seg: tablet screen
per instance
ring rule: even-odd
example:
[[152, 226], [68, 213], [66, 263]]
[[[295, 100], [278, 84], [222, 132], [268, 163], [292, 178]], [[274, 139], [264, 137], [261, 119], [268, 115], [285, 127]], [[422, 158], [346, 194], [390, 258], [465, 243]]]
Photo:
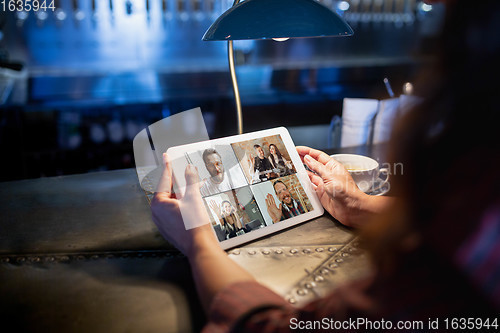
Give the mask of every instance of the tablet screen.
[[167, 152], [171, 160], [175, 182], [174, 191], [181, 194], [185, 185], [184, 170], [188, 163], [197, 167], [200, 178], [200, 192], [213, 229], [223, 248], [229, 248], [283, 229], [321, 215], [323, 210], [313, 189], [287, 130], [284, 127], [170, 148]]

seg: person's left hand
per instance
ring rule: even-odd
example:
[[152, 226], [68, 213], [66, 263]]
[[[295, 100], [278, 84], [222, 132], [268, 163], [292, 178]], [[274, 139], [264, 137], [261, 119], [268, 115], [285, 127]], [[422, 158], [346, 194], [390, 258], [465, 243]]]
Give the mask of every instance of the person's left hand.
[[[179, 201], [172, 193], [172, 167], [165, 153], [164, 158], [165, 167], [157, 190], [151, 203], [152, 216], [154, 221], [163, 237], [189, 258], [197, 251], [201, 250], [205, 246], [219, 246], [214, 234], [210, 229], [209, 218], [204, 206], [199, 189], [198, 176], [197, 170], [193, 165], [188, 165], [185, 172], [186, 184], [186, 190], [184, 196]], [[186, 229], [187, 225], [191, 229]]]

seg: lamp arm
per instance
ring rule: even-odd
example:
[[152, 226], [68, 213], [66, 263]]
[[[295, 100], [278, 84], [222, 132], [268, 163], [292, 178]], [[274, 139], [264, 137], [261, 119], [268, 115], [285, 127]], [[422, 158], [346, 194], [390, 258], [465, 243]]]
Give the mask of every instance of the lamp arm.
[[243, 134], [243, 125], [242, 112], [241, 103], [235, 68], [234, 56], [233, 41], [229, 39], [228, 44], [228, 58], [229, 66], [231, 77], [236, 105], [238, 129], [238, 134]]
[[[237, 115], [238, 134], [243, 134], [243, 123], [241, 103], [239, 91], [236, 74], [235, 69], [234, 54], [233, 41], [229, 39], [228, 44], [228, 60], [230, 72], [233, 88], [235, 99]], [[237, 5], [240, 0], [234, 0], [233, 7]]]
[[231, 80], [233, 84], [234, 96], [236, 103], [236, 116], [238, 120], [238, 134], [243, 134], [243, 115], [241, 111], [240, 91], [238, 88], [238, 81], [236, 77], [236, 71], [234, 67], [234, 57], [233, 40], [228, 40], [227, 43], [227, 54], [229, 61], [229, 70], [231, 73]]

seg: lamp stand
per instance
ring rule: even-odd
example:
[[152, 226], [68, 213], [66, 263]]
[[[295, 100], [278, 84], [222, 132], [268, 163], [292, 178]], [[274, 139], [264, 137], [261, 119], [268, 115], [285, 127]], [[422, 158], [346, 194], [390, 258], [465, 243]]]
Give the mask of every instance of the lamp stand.
[[[233, 41], [234, 40], [228, 40], [228, 60], [231, 78], [234, 92], [237, 115], [238, 134], [243, 134], [243, 125], [242, 110], [240, 97], [235, 68], [235, 67]], [[241, 0], [234, 0], [232, 7], [237, 5]]]
[[234, 54], [233, 41], [229, 39], [228, 44], [228, 59], [231, 77], [236, 105], [237, 117], [238, 130], [238, 134], [243, 134], [243, 125], [242, 112], [241, 103], [235, 68]]
[[228, 41], [228, 54], [229, 66], [235, 98], [237, 111], [238, 133], [243, 134], [241, 103], [235, 70], [233, 40], [276, 39], [314, 37], [337, 37], [350, 36], [354, 33], [352, 29], [340, 16], [317, 0], [245, 0], [241, 4], [239, 0], [234, 0], [233, 6], [222, 14], [208, 29], [203, 36], [202, 41]]

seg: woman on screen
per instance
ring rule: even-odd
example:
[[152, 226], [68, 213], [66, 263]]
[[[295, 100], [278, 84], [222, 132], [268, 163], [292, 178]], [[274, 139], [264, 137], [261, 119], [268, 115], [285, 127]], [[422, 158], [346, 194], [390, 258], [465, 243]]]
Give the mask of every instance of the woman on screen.
[[288, 175], [289, 175], [293, 172], [291, 171], [292, 167], [291, 162], [285, 159], [280, 152], [278, 148], [274, 144], [270, 144], [269, 147], [269, 151], [270, 153], [268, 157], [269, 160], [274, 169], [279, 169], [280, 171], [280, 176], [282, 177]]
[[210, 206], [213, 211], [214, 211], [218, 218], [222, 228], [226, 234], [226, 239], [228, 239], [245, 233], [243, 229], [243, 225], [242, 220], [236, 210], [228, 200], [224, 200], [219, 207], [215, 201], [211, 199]]

